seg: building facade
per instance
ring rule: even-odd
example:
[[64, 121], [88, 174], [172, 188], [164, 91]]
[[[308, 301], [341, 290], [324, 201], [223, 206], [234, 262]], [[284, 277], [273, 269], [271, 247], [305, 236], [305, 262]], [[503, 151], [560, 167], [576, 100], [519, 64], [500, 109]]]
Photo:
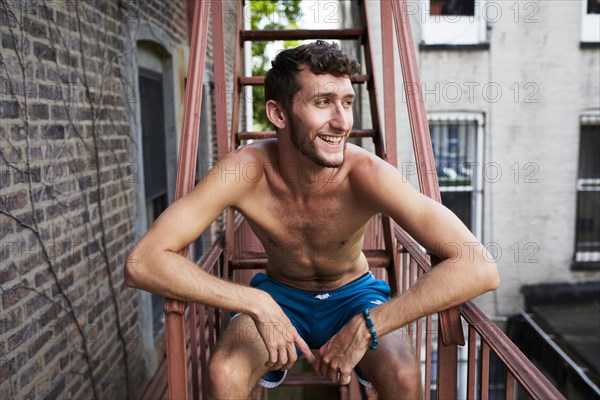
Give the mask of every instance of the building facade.
[[[469, 2], [437, 1], [407, 1], [421, 80], [421, 85], [401, 85], [401, 71], [396, 53], [396, 88], [399, 167], [408, 179], [417, 185], [405, 96], [416, 94], [425, 102], [443, 200], [471, 229], [498, 262], [502, 286], [495, 292], [480, 297], [475, 301], [488, 315], [502, 318], [523, 309], [522, 286], [542, 283], [599, 281], [600, 277], [599, 259], [600, 229], [599, 155], [600, 121], [600, 10], [597, 1], [541, 1], [515, 2], [482, 0]], [[367, 6], [372, 27], [379, 27], [380, 11], [378, 2], [368, 2]], [[374, 37], [374, 57], [381, 57], [380, 38]], [[354, 5], [350, 2], [340, 2], [345, 13]], [[343, 21], [345, 25], [356, 22], [348, 18]]]
[[[98, 2], [76, 1], [0, 1], [0, 274], [1, 278], [0, 365], [0, 398], [138, 398], [165, 357], [162, 299], [145, 292], [127, 288], [123, 282], [123, 261], [135, 243], [156, 217], [173, 199], [177, 158], [187, 72], [189, 16], [187, 2], [141, 1]], [[209, 37], [202, 130], [199, 156], [204, 164], [211, 161], [211, 105], [216, 97], [212, 76], [212, 45]]]

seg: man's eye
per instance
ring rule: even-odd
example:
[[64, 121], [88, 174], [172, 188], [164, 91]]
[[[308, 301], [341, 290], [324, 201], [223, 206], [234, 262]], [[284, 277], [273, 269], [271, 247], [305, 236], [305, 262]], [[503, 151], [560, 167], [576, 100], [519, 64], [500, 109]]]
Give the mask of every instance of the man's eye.
[[330, 103], [329, 99], [320, 99], [316, 101], [316, 105], [320, 107], [328, 106]]
[[345, 109], [346, 108], [351, 108], [353, 104], [353, 101], [351, 100], [347, 100], [342, 103]]

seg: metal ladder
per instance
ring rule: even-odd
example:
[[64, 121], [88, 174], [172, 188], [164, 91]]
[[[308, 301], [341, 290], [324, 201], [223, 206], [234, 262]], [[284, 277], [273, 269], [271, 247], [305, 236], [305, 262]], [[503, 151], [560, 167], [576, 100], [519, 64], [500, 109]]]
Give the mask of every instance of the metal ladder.
[[[384, 89], [385, 109], [384, 130], [381, 126], [371, 51], [371, 28], [368, 21], [365, 1], [359, 1], [362, 23], [360, 28], [319, 30], [276, 30], [248, 31], [242, 29], [243, 0], [239, 0], [238, 4], [237, 27], [231, 129], [227, 128], [227, 102], [217, 102], [216, 113], [217, 143], [219, 160], [246, 140], [255, 140], [275, 137], [275, 132], [248, 132], [239, 130], [240, 114], [239, 95], [245, 85], [263, 85], [265, 77], [243, 76], [240, 71], [244, 41], [323, 39], [358, 40], [364, 51], [366, 74], [352, 77], [352, 84], [367, 84], [371, 112], [372, 128], [351, 130], [350, 138], [372, 137], [376, 155], [397, 167], [394, 90], [392, 14], [395, 21], [405, 82], [419, 82], [416, 67], [416, 59], [408, 18], [399, 0], [381, 2], [381, 20], [384, 74], [386, 83]], [[190, 57], [183, 126], [180, 149], [175, 200], [180, 198], [193, 188], [196, 166], [203, 76], [209, 15], [213, 22], [214, 81], [217, 87], [226, 88], [225, 51], [223, 16], [223, 2], [188, 1], [189, 7], [194, 7]], [[206, 396], [207, 360], [202, 357], [198, 366], [198, 349], [194, 344], [186, 348], [186, 343], [197, 343], [209, 349], [216, 337], [204, 338], [205, 326], [197, 327], [197, 318], [204, 320], [205, 307], [201, 305], [190, 305], [189, 320], [193, 329], [186, 330], [185, 322], [186, 304], [167, 298], [165, 304], [167, 339], [169, 398], [188, 398], [187, 362], [181, 362], [191, 357], [192, 369], [200, 367], [200, 372], [192, 373], [191, 386], [194, 399]], [[234, 251], [241, 241], [258, 241], [241, 217], [228, 208], [225, 213], [225, 234], [216, 245], [223, 247], [214, 257], [219, 257], [219, 271], [213, 272], [226, 279], [233, 279], [236, 271], [241, 273], [242, 280], [247, 279], [249, 270], [261, 269], [266, 266], [266, 255], [258, 251], [247, 255]], [[365, 251], [370, 268], [381, 271], [378, 276], [387, 276], [393, 294], [398, 293], [398, 257], [393, 222], [384, 214], [373, 219], [368, 230]], [[436, 177], [423, 171], [431, 171], [433, 156], [425, 112], [420, 99], [408, 99], [411, 128], [417, 158], [419, 182], [422, 192], [439, 201], [440, 195]], [[451, 356], [456, 354], [456, 345], [465, 344], [457, 308], [440, 314], [441, 341], [438, 348], [440, 359], [445, 352]], [[325, 379], [315, 376], [288, 376], [286, 384], [330, 384]], [[212, 326], [217, 336], [227, 321], [217, 313], [217, 317]], [[438, 386], [449, 385], [456, 381], [456, 367], [453, 376], [438, 378]], [[347, 391], [341, 390], [342, 397], [349, 397]], [[180, 253], [187, 257], [188, 248]], [[213, 257], [210, 251], [206, 258]]]

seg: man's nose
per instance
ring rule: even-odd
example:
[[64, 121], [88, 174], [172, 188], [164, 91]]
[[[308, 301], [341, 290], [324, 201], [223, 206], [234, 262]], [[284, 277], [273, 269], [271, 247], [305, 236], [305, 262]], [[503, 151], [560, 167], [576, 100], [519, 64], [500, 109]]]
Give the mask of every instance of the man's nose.
[[353, 122], [353, 118], [352, 109], [346, 109], [341, 101], [337, 101], [334, 105], [332, 112], [332, 117], [330, 121], [330, 126], [334, 129], [339, 131], [345, 133], [351, 129]]

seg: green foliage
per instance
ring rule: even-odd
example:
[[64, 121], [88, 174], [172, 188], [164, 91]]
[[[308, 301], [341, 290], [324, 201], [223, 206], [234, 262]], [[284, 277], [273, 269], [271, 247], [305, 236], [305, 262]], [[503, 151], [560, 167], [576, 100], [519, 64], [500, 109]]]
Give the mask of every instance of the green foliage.
[[[268, 0], [253, 1], [249, 2], [250, 12], [250, 21], [251, 29], [255, 30], [284, 29], [299, 29], [298, 22], [302, 16], [301, 3], [302, 0], [288, 0], [284, 1]], [[255, 129], [262, 130], [268, 130], [271, 125], [266, 117], [265, 111], [264, 88], [261, 86], [253, 86], [253, 117]], [[274, 42], [252, 42], [252, 76], [264, 76], [270, 68], [269, 59], [267, 55], [267, 45]], [[299, 41], [285, 41], [282, 48], [296, 47], [299, 43]]]

